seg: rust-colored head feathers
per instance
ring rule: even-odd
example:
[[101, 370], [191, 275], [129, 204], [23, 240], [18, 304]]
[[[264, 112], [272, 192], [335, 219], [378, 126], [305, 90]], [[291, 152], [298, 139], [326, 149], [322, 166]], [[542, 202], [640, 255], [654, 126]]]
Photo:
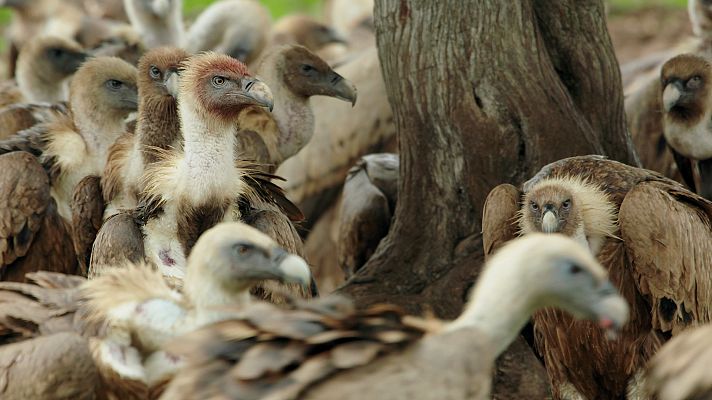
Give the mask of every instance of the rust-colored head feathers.
[[273, 101], [270, 89], [262, 82], [251, 76], [245, 64], [229, 56], [212, 52], [206, 52], [192, 57], [184, 62], [180, 80], [180, 92], [184, 101], [193, 102], [192, 106], [200, 113], [204, 113], [207, 118], [216, 118], [224, 120], [232, 120], [237, 117], [242, 110], [250, 105], [255, 105], [272, 108]]
[[712, 65], [708, 59], [692, 54], [681, 54], [667, 61], [663, 66], [661, 72], [662, 103], [666, 118], [671, 118], [673, 121], [695, 123], [705, 114], [711, 92], [709, 86], [712, 81]]
[[607, 237], [614, 237], [617, 230], [615, 207], [604, 191], [595, 185], [589, 183], [581, 178], [571, 176], [545, 179], [535, 185], [525, 194], [522, 207], [519, 212], [519, 225], [523, 235], [534, 232], [559, 233], [575, 238], [588, 245], [595, 255], [600, 249]]
[[172, 72], [176, 72], [182, 63], [191, 56], [184, 49], [169, 47], [160, 47], [149, 51], [139, 60], [138, 69], [138, 76], [139, 94], [142, 101], [145, 96], [171, 96], [167, 89], [166, 91], [165, 81], [167, 74]]

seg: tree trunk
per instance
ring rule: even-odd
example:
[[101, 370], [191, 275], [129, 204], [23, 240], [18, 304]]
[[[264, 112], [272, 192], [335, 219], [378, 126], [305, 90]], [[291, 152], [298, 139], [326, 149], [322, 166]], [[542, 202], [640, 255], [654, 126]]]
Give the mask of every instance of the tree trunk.
[[443, 318], [457, 316], [484, 259], [480, 232], [482, 207], [489, 190], [499, 183], [519, 184], [547, 163], [572, 155], [599, 154], [637, 166], [637, 157], [626, 132], [620, 74], [605, 23], [604, 7], [600, 0], [524, 0], [516, 1], [482, 0], [439, 1], [425, 0], [377, 0], [374, 8], [378, 47], [386, 88], [395, 119], [400, 155], [399, 199], [391, 229], [367, 264], [340, 290], [364, 305], [379, 302], [394, 302], [417, 314], [428, 308]]

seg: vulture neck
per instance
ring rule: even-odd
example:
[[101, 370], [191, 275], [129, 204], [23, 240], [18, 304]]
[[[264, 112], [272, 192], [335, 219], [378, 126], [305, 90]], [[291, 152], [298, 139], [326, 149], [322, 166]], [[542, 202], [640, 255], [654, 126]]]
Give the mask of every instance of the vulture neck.
[[177, 107], [174, 99], [169, 96], [162, 96], [146, 95], [142, 97], [139, 92], [140, 101], [138, 113], [139, 117], [137, 122], [136, 131], [139, 144], [143, 151], [139, 153], [144, 164], [148, 162], [155, 162], [157, 158], [146, 151], [154, 147], [165, 149], [172, 147], [176, 147], [181, 136], [177, 113]]
[[88, 153], [94, 155], [102, 166], [106, 161], [109, 148], [125, 130], [125, 122], [128, 112], [107, 107], [102, 107], [97, 101], [90, 98], [85, 98], [80, 101], [76, 101], [72, 102], [72, 114], [80, 134], [86, 144]]
[[482, 274], [464, 311], [458, 318], [446, 326], [446, 332], [462, 328], [475, 328], [486, 335], [493, 345], [496, 357], [502, 353], [516, 337], [539, 306], [536, 300], [536, 280], [529, 279], [524, 268], [520, 268], [518, 264], [510, 263], [506, 265], [490, 265]]
[[48, 102], [55, 103], [66, 100], [68, 96], [68, 87], [66, 84], [66, 79], [56, 80], [36, 72], [43, 70], [38, 68], [33, 64], [18, 67], [17, 72], [17, 83], [23, 96], [27, 102]]
[[184, 284], [184, 292], [193, 306], [194, 316], [195, 320], [198, 325], [204, 325], [227, 317], [228, 313], [224, 308], [229, 306], [232, 310], [243, 307], [251, 302], [251, 297], [248, 289], [231, 291], [226, 290], [224, 285], [205, 275], [205, 271], [212, 266], [203, 266], [203, 268], [195, 268], [189, 265]]
[[286, 86], [283, 75], [284, 65], [284, 60], [277, 61], [272, 59], [265, 59], [258, 74], [272, 91], [274, 100], [274, 107], [272, 114], [279, 130], [278, 145], [281, 160], [275, 160], [277, 165], [288, 158], [294, 155], [309, 142], [314, 132], [314, 114], [312, 109], [310, 97], [304, 96], [296, 93]]

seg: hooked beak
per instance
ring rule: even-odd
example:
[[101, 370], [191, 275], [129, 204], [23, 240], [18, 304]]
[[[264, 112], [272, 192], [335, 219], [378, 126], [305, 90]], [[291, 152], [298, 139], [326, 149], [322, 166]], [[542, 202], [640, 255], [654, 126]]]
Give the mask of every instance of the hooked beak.
[[248, 77], [242, 79], [242, 91], [240, 94], [243, 98], [247, 99], [246, 103], [267, 108], [272, 111], [274, 106], [272, 93], [269, 87], [263, 82], [255, 78], [246, 78]]
[[542, 231], [545, 233], [553, 233], [557, 232], [558, 228], [558, 219], [554, 211], [546, 210], [543, 216], [541, 226], [542, 224]]
[[332, 71], [332, 73], [329, 78], [329, 88], [325, 94], [330, 95], [337, 98], [351, 103], [352, 107], [355, 106], [357, 98], [357, 88], [352, 83], [335, 72]]
[[312, 285], [313, 279], [310, 268], [302, 258], [296, 255], [288, 253], [283, 249], [279, 248], [273, 251], [272, 264], [275, 269], [274, 275], [281, 281], [287, 283], [296, 283], [301, 285], [308, 290], [312, 290]]
[[601, 300], [594, 304], [593, 308], [598, 320], [598, 325], [606, 331], [606, 335], [608, 339], [615, 339], [617, 334], [628, 321], [629, 313], [629, 308], [627, 302], [618, 293], [618, 292], [608, 280], [601, 287], [600, 292], [603, 296]]
[[169, 69], [164, 79], [164, 85], [167, 91], [173, 98], [177, 99], [178, 95], [179, 85], [179, 74], [178, 70], [174, 69]]
[[684, 90], [682, 82], [678, 80], [671, 81], [664, 89], [662, 97], [663, 101], [664, 111], [668, 112], [678, 103], [683, 94], [683, 90]]

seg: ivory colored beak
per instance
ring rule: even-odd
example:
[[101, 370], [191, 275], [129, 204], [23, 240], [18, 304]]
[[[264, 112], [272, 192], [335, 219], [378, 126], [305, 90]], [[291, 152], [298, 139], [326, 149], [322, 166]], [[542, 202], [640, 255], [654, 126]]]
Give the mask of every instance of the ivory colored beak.
[[673, 84], [668, 84], [665, 88], [663, 92], [663, 104], [665, 112], [669, 112], [672, 108], [679, 100], [682, 94], [678, 87]]
[[293, 254], [288, 254], [283, 258], [279, 264], [278, 269], [285, 282], [299, 284], [306, 288], [310, 288], [312, 281], [312, 276], [310, 268], [302, 258]]
[[557, 232], [558, 226], [558, 221], [553, 211], [545, 211], [542, 221], [542, 231], [545, 233], [553, 233]]
[[173, 97], [177, 99], [178, 95], [179, 85], [179, 76], [178, 72], [172, 71], [168, 71], [164, 84], [168, 93]]
[[605, 297], [596, 304], [594, 308], [598, 317], [598, 323], [600, 327], [606, 330], [606, 334], [609, 339], [615, 339], [618, 333], [628, 321], [629, 315], [629, 307], [626, 301], [621, 296], [616, 293]]
[[255, 78], [245, 78], [243, 81], [243, 89], [242, 96], [247, 99], [249, 104], [256, 105], [267, 108], [272, 111], [274, 106], [273, 97], [271, 90], [265, 83]]

